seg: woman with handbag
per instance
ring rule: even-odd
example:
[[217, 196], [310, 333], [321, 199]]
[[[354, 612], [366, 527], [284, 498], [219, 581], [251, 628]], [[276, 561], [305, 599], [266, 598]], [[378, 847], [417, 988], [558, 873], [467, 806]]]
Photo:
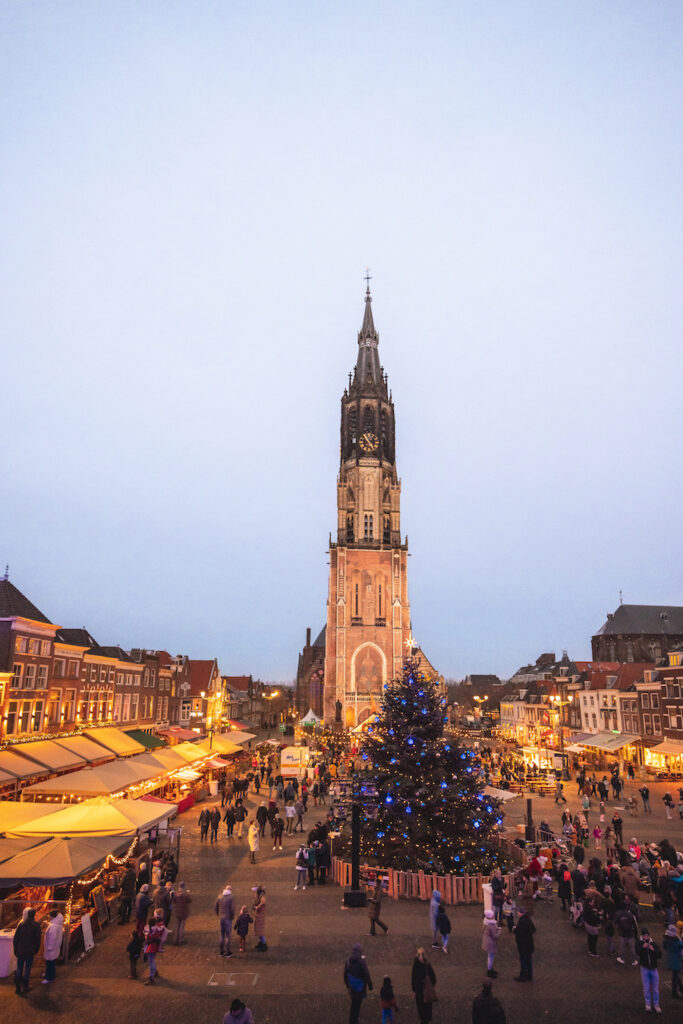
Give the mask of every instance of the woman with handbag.
[[416, 1002], [420, 1024], [429, 1024], [432, 1020], [433, 1003], [438, 999], [435, 991], [436, 975], [426, 956], [424, 948], [420, 947], [413, 963], [411, 979], [411, 986]]

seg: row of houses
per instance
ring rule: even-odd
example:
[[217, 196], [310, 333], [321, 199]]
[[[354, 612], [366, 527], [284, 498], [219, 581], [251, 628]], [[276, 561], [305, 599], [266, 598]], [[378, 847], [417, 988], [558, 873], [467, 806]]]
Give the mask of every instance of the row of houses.
[[228, 719], [257, 726], [269, 724], [274, 709], [267, 699], [267, 688], [250, 676], [222, 676], [216, 659], [193, 660], [185, 655], [171, 655], [166, 650], [124, 649], [98, 642], [86, 628], [63, 627], [49, 620], [6, 576], [0, 580], [0, 743], [31, 737], [68, 733], [87, 727], [108, 724], [151, 732], [206, 732], [220, 728]]
[[515, 741], [527, 760], [548, 768], [559, 767], [573, 756], [588, 755], [597, 762], [606, 763], [611, 759], [664, 771], [683, 772], [683, 643], [669, 645], [666, 655], [655, 662], [584, 662], [571, 660], [565, 652], [560, 660], [549, 663], [547, 655], [542, 655], [534, 666], [526, 666], [524, 684], [500, 700], [500, 731], [505, 738]]

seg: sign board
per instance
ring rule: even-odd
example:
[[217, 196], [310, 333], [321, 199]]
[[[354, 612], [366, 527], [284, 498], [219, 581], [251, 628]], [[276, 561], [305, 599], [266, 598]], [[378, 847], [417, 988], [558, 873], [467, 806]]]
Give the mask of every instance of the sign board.
[[99, 922], [103, 923], [107, 922], [109, 918], [107, 905], [105, 900], [103, 887], [100, 885], [91, 890], [91, 897], [94, 903], [97, 913]]
[[89, 915], [84, 915], [81, 919], [81, 925], [83, 936], [85, 952], [87, 952], [93, 949], [95, 945], [93, 937], [91, 920]]
[[279, 726], [279, 731], [284, 734], [286, 731], [286, 725], [285, 723], [281, 723]]

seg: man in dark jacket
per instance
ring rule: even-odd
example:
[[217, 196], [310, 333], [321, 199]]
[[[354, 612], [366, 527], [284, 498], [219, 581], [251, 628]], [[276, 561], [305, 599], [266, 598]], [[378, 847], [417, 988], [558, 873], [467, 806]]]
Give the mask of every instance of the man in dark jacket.
[[149, 885], [150, 881], [150, 874], [146, 862], [140, 862], [136, 883], [136, 893], [139, 893], [144, 885]]
[[373, 986], [361, 945], [357, 943], [352, 946], [351, 954], [345, 964], [343, 978], [350, 995], [351, 1003], [349, 1024], [358, 1024], [359, 1016], [362, 1003], [367, 994], [367, 989], [372, 990]]
[[587, 882], [586, 873], [577, 866], [571, 873], [571, 879], [574, 897], [575, 901], [581, 901], [583, 900]]
[[133, 866], [129, 863], [126, 868], [121, 882], [119, 922], [118, 923], [122, 925], [129, 922], [132, 910], [132, 905], [136, 892], [136, 876]]
[[17, 995], [23, 995], [29, 991], [29, 980], [34, 957], [38, 953], [41, 943], [41, 931], [40, 926], [35, 920], [35, 909], [29, 909], [25, 921], [20, 922], [15, 931], [13, 939], [13, 947], [17, 963], [15, 974], [15, 990]]
[[492, 995], [492, 981], [488, 979], [483, 980], [482, 993], [473, 999], [472, 1016], [472, 1024], [506, 1024], [505, 1014], [502, 1006], [499, 1000]]
[[532, 963], [534, 948], [533, 936], [536, 930], [532, 920], [524, 907], [519, 907], [518, 911], [519, 917], [514, 930], [520, 962], [520, 974], [514, 978], [520, 982], [531, 981], [533, 972]]
[[229, 958], [233, 956], [231, 948], [231, 937], [232, 925], [235, 914], [234, 909], [234, 902], [230, 885], [226, 885], [222, 893], [215, 902], [215, 913], [219, 917], [220, 933], [220, 956], [224, 956]]
[[256, 820], [259, 827], [259, 833], [261, 837], [265, 837], [265, 829], [268, 817], [265, 801], [262, 801], [256, 812]]

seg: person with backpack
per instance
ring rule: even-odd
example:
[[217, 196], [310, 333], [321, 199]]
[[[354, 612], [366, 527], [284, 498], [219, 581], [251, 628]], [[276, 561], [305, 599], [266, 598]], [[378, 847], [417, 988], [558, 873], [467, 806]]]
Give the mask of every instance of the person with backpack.
[[399, 1009], [395, 997], [390, 976], [384, 976], [383, 983], [379, 993], [380, 1001], [380, 1006], [382, 1011], [381, 1024], [393, 1024], [393, 1011]]
[[294, 888], [296, 892], [300, 887], [305, 891], [306, 887], [307, 873], [307, 867], [308, 853], [304, 844], [301, 844], [297, 851], [295, 860], [296, 868], [296, 884]]
[[355, 943], [348, 958], [345, 963], [343, 975], [344, 984], [348, 990], [351, 1002], [350, 1009], [349, 1024], [358, 1024], [361, 1007], [368, 991], [373, 989], [373, 985], [361, 944]]
[[617, 963], [626, 964], [625, 956], [630, 955], [632, 966], [637, 966], [639, 962], [636, 957], [635, 942], [637, 934], [637, 922], [627, 898], [624, 905], [617, 910], [614, 916], [614, 926], [619, 937], [619, 954], [617, 958]]

